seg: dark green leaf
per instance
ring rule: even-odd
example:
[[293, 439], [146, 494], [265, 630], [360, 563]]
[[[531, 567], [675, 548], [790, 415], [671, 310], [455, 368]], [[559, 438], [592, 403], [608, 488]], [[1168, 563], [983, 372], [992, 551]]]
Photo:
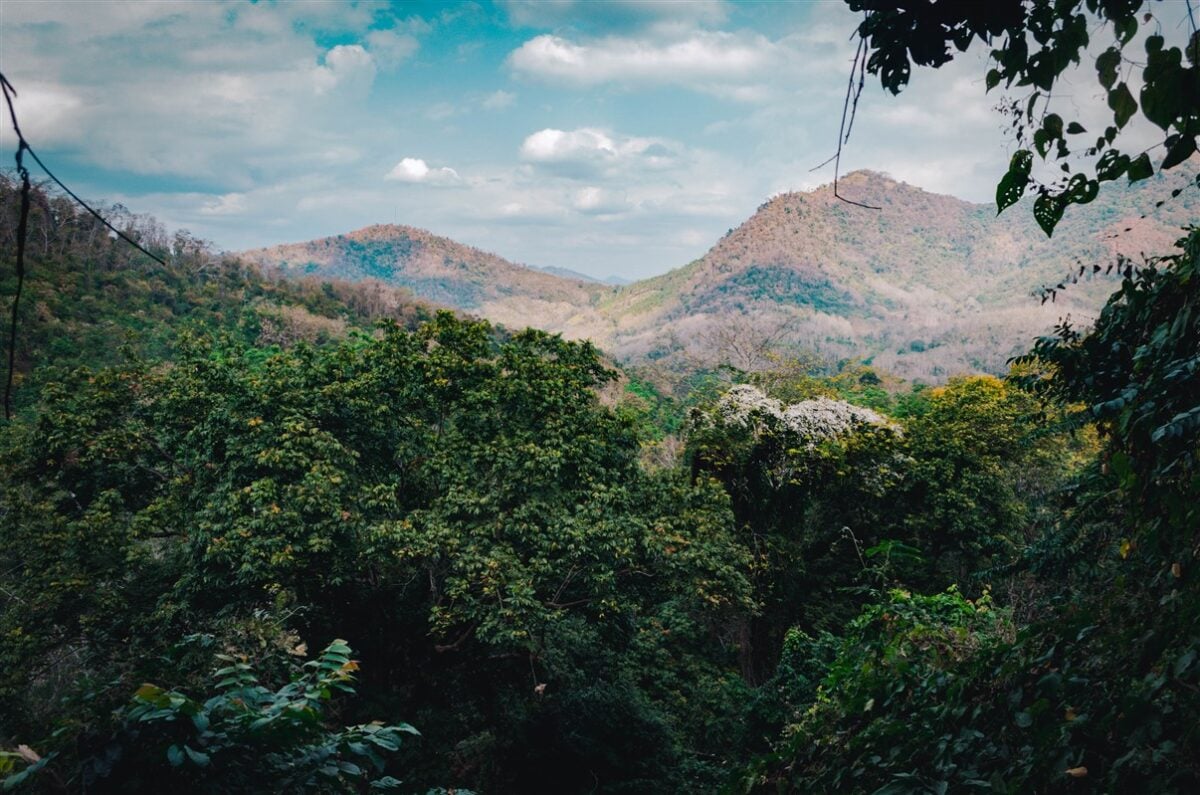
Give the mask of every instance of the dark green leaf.
[[1127, 17], [1114, 19], [1114, 29], [1121, 44], [1128, 44], [1136, 34], [1138, 27], [1136, 16], [1130, 13]]
[[1130, 159], [1116, 150], [1109, 150], [1098, 160], [1096, 168], [1097, 178], [1101, 181], [1109, 181], [1117, 179], [1126, 173], [1130, 164]]
[[1108, 94], [1108, 104], [1114, 113], [1114, 119], [1118, 128], [1124, 127], [1137, 110], [1138, 106], [1126, 83], [1122, 82]]
[[204, 767], [208, 765], [210, 761], [210, 757], [204, 753], [193, 749], [185, 745], [184, 750], [193, 763], [200, 767]]
[[1130, 163], [1127, 172], [1129, 182], [1133, 182], [1148, 178], [1153, 175], [1154, 170], [1148, 155], [1144, 153]]
[[1197, 151], [1196, 140], [1194, 136], [1185, 134], [1167, 137], [1168, 152], [1161, 166], [1164, 170], [1172, 168], [1187, 160]]
[[1034, 218], [1047, 236], [1051, 236], [1064, 211], [1066, 204], [1064, 196], [1047, 193], [1040, 194], [1034, 205]]
[[1027, 150], [1019, 150], [1011, 157], [1009, 169], [997, 186], [996, 199], [998, 214], [1008, 207], [1017, 202], [1023, 196], [1029, 181], [1029, 177], [1032, 166], [1032, 153]]
[[1096, 64], [1100, 83], [1107, 89], [1111, 89], [1117, 78], [1117, 71], [1121, 61], [1120, 51], [1115, 48], [1109, 48], [1097, 57]]

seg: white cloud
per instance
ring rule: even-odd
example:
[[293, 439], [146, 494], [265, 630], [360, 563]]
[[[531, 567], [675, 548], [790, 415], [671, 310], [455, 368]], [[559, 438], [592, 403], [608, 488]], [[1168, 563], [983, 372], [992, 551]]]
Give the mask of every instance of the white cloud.
[[324, 56], [324, 63], [314, 68], [313, 73], [314, 88], [317, 94], [325, 94], [340, 86], [349, 86], [361, 89], [368, 88], [376, 75], [376, 67], [373, 57], [360, 45], [338, 45], [330, 49]]
[[610, 83], [677, 85], [733, 98], [759, 100], [767, 96], [760, 84], [779, 70], [790, 55], [786, 47], [759, 34], [695, 30], [684, 37], [661, 40], [655, 37], [634, 38], [610, 36], [582, 43], [555, 35], [541, 35], [527, 41], [509, 55], [508, 63], [516, 74], [549, 82], [582, 87]]
[[228, 193], [202, 205], [199, 211], [202, 215], [213, 216], [234, 215], [243, 213], [247, 209], [246, 196], [241, 193]]
[[415, 36], [404, 33], [400, 33], [393, 29], [370, 31], [365, 38], [368, 51], [372, 54], [381, 68], [392, 69], [412, 56], [419, 48], [419, 43]]
[[594, 186], [588, 186], [576, 191], [572, 198], [572, 207], [579, 212], [591, 215], [612, 215], [629, 209], [630, 205], [623, 194]]
[[606, 0], [600, 3], [593, 0], [507, 0], [503, 4], [511, 21], [516, 25], [546, 28], [567, 25], [612, 28], [668, 24], [717, 24], [724, 21], [728, 14], [728, 4], [720, 0], [689, 0], [685, 3], [678, 0]]
[[490, 110], [497, 110], [506, 108], [513, 105], [517, 94], [503, 90], [497, 90], [489, 95], [481, 102], [483, 108]]
[[580, 178], [598, 175], [631, 177], [638, 173], [669, 170], [678, 166], [685, 161], [681, 146], [664, 139], [620, 135], [596, 128], [581, 128], [569, 131], [551, 128], [545, 128], [526, 137], [521, 146], [519, 154], [523, 161], [549, 169], [564, 176]]
[[[75, 137], [71, 130], [79, 125], [84, 112], [83, 104], [80, 98], [68, 88], [53, 84], [26, 83], [19, 88], [19, 93], [14, 99], [14, 107], [23, 134], [33, 144], [51, 146], [70, 141]], [[0, 120], [0, 129], [6, 141], [13, 130], [7, 109], [3, 109]]]
[[424, 159], [405, 157], [396, 164], [392, 170], [385, 175], [385, 179], [409, 183], [423, 183], [437, 185], [448, 185], [460, 182], [460, 177], [454, 169], [448, 167], [430, 168]]

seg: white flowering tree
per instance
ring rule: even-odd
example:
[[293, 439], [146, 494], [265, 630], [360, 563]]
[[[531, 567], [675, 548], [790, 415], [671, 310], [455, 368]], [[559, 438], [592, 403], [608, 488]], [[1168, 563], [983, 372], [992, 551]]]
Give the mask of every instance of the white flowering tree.
[[738, 639], [744, 674], [753, 681], [764, 676], [782, 642], [782, 630], [798, 623], [810, 626], [816, 620], [835, 622], [849, 617], [857, 606], [838, 594], [841, 588], [858, 584], [864, 550], [881, 540], [883, 506], [903, 472], [901, 428], [878, 412], [825, 396], [788, 404], [769, 396], [756, 386], [743, 384], [732, 387], [712, 404], [692, 409], [687, 425], [687, 447], [694, 478], [711, 477], [721, 482], [731, 496], [740, 536], [752, 554], [755, 592], [762, 614], [745, 622]]

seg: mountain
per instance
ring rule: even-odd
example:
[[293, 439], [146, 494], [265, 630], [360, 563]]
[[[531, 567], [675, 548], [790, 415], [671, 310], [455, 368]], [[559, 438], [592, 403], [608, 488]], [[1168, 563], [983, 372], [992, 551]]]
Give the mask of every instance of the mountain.
[[[1164, 254], [1197, 213], [1195, 190], [1155, 206], [1188, 179], [1181, 169], [1132, 185], [1108, 185], [1092, 205], [1070, 208], [1051, 241], [1038, 229], [1025, 203], [996, 216], [995, 206], [934, 194], [875, 172], [855, 171], [839, 181], [842, 196], [877, 208], [867, 209], [838, 200], [829, 187], [775, 196], [695, 262], [653, 278], [617, 288], [522, 266], [409, 226], [375, 226], [337, 237], [247, 252], [248, 259], [292, 273], [347, 279], [375, 278], [411, 289], [419, 297], [463, 309], [507, 325], [534, 325], [575, 338], [589, 338], [621, 359], [681, 367], [726, 362], [743, 368], [763, 365], [770, 350], [791, 347], [813, 351], [827, 359], [860, 358], [905, 377], [937, 381], [960, 371], [1003, 372], [1007, 359], [1023, 351], [1066, 314], [1086, 324], [1120, 281], [1114, 275], [1093, 274], [1092, 264], [1106, 265], [1117, 255]], [[1060, 285], [1049, 302], [1040, 302], [1038, 289]]]
[[587, 311], [603, 294], [615, 288], [582, 278], [571, 278], [512, 263], [498, 256], [413, 227], [394, 225], [375, 225], [343, 235], [242, 252], [240, 258], [290, 275], [347, 280], [377, 279], [388, 284], [407, 288], [420, 298], [476, 314], [502, 324], [519, 327], [531, 325], [560, 330], [570, 325], [581, 310]]
[[554, 266], [526, 266], [535, 270], [566, 278], [580, 281], [591, 282], [613, 286], [622, 286], [631, 284], [632, 280], [613, 275], [601, 278], [594, 277], [566, 268]]

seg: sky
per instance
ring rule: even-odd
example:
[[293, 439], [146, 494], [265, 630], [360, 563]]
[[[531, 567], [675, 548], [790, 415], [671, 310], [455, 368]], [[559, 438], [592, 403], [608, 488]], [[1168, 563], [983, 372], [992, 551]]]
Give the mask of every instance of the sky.
[[[45, 162], [78, 193], [103, 203], [118, 202], [230, 251], [307, 240], [385, 222], [417, 226], [528, 265], [570, 268], [597, 277], [644, 278], [688, 263], [780, 191], [812, 189], [833, 179], [832, 165], [813, 170], [834, 152], [857, 19], [841, 2], [630, 2], [626, 0], [509, 0], [505, 2], [290, 2], [203, 0], [193, 2], [4, 0], [0, 4], [0, 68], [19, 92], [16, 108], [24, 134]], [[894, 98], [869, 81], [841, 169], [869, 168], [933, 191], [989, 202], [1014, 144], [1005, 137], [996, 94], [985, 93], [983, 53], [970, 52], [940, 70], [917, 70], [910, 88]], [[0, 136], [6, 162], [14, 139], [6, 118]]]

